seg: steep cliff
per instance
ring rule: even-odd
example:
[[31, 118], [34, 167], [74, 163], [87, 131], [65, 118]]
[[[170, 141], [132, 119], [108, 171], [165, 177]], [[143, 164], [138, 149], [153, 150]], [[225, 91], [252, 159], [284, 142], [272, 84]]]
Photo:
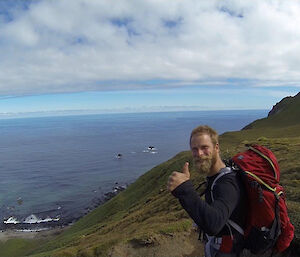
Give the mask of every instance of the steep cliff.
[[242, 129], [266, 128], [267, 127], [285, 127], [299, 124], [300, 122], [300, 92], [296, 95], [283, 98], [282, 100], [275, 105], [273, 107], [266, 118], [257, 120], [251, 123]]
[[291, 96], [286, 97], [281, 100], [280, 102], [276, 103], [277, 104], [273, 106], [272, 110], [268, 113], [268, 117], [273, 116], [277, 114], [278, 114], [283, 111], [283, 112], [287, 109], [288, 109], [291, 104], [293, 104], [294, 101], [297, 101], [297, 97], [298, 98], [300, 97], [300, 93], [297, 94], [297, 95], [293, 97]]

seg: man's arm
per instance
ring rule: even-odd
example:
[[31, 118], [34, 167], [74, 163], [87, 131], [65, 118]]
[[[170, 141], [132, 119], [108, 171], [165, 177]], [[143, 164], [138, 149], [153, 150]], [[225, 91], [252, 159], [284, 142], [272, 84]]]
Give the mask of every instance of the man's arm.
[[239, 200], [240, 192], [235, 176], [228, 175], [221, 178], [215, 186], [214, 189], [214, 203], [208, 204], [203, 200], [199, 196], [195, 190], [190, 180], [188, 180], [181, 184], [176, 188], [172, 192], [173, 195], [178, 198], [182, 206], [187, 212], [197, 225], [209, 235], [215, 235], [219, 233], [225, 225], [236, 206]]

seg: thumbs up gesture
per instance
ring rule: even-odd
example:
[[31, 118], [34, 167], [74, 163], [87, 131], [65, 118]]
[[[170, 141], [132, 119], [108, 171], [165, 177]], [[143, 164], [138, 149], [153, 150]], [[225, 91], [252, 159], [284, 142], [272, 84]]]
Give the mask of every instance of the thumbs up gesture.
[[167, 185], [168, 190], [171, 192], [177, 187], [181, 184], [190, 179], [189, 164], [190, 163], [186, 162], [183, 167], [182, 172], [180, 172], [174, 171], [169, 177]]

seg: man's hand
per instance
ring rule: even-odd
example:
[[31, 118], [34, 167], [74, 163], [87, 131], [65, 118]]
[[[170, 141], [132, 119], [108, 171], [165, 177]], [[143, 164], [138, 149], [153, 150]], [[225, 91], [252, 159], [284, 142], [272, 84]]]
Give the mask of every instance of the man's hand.
[[177, 187], [181, 184], [190, 179], [189, 164], [190, 163], [186, 162], [183, 167], [182, 172], [180, 172], [174, 171], [169, 177], [167, 185], [168, 190], [171, 192]]

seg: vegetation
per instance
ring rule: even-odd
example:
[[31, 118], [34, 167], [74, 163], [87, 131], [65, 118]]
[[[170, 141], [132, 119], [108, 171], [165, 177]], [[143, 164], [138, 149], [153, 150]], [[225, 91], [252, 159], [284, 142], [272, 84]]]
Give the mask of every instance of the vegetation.
[[283, 128], [289, 126], [295, 125], [299, 125], [300, 123], [300, 117], [299, 113], [300, 107], [300, 94], [299, 92], [296, 96], [292, 97], [287, 97], [283, 99], [273, 107], [273, 108], [269, 113], [268, 117], [263, 119], [257, 120], [245, 127], [245, 129], [258, 128]]
[[[144, 248], [157, 245], [165, 237], [174, 238], [177, 234], [189, 232], [192, 227], [192, 222], [176, 200], [166, 189], [166, 180], [173, 170], [180, 171], [185, 161], [189, 161], [192, 178], [195, 185], [199, 184], [204, 178], [195, 172], [191, 159], [191, 152], [181, 152], [173, 158], [157, 166], [142, 176], [134, 183], [125, 190], [109, 201], [81, 219], [64, 232], [46, 241], [12, 239], [0, 245], [0, 256], [31, 256], [37, 257], [48, 256], [55, 257], [80, 256], [84, 257], [93, 256], [108, 256], [114, 247], [121, 244]], [[295, 226], [297, 238], [300, 238], [300, 160], [299, 156], [300, 142], [300, 122], [298, 117], [298, 122], [287, 120], [287, 116], [293, 119], [300, 116], [300, 93], [295, 98], [288, 98], [288, 104], [281, 104], [273, 114], [267, 118], [253, 123], [244, 130], [225, 133], [220, 136], [220, 144], [223, 158], [227, 158], [243, 150], [246, 143], [255, 143], [267, 146], [276, 154], [281, 169], [281, 183], [285, 188], [289, 215], [292, 222]], [[283, 127], [283, 121], [288, 125]]]

